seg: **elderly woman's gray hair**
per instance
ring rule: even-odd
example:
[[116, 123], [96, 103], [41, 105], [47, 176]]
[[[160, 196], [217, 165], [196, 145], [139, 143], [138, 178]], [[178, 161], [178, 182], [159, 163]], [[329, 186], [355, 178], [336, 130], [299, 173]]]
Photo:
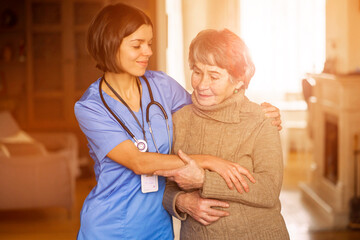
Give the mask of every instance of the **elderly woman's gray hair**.
[[233, 82], [243, 81], [246, 89], [255, 72], [255, 67], [250, 55], [248, 48], [242, 39], [234, 33], [227, 29], [220, 30], [208, 29], [200, 32], [198, 34], [191, 43], [189, 50], [189, 64], [191, 69], [193, 69], [195, 63], [200, 62], [207, 65], [215, 65], [221, 68], [226, 69], [231, 76]]

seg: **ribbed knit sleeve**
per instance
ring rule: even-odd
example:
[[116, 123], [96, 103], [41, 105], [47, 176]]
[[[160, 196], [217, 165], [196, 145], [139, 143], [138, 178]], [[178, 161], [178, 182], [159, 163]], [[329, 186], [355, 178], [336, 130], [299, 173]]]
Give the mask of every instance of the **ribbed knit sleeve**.
[[[163, 205], [165, 209], [166, 210], [173, 216], [177, 218], [182, 221], [186, 220], [187, 216], [187, 214], [186, 213], [178, 212], [176, 206], [176, 200], [179, 195], [186, 192], [181, 190], [175, 182], [167, 180], [165, 189], [163, 197]], [[180, 135], [175, 133], [177, 133], [183, 129], [179, 128], [180, 122], [182, 121], [181, 114], [185, 112], [188, 107], [185, 107], [173, 114], [173, 122], [174, 126], [173, 127], [174, 131], [173, 138], [173, 142], [174, 142], [180, 138], [182, 140]], [[172, 154], [174, 154], [174, 149], [172, 149]]]
[[[253, 151], [251, 156], [241, 156], [244, 157], [251, 157], [253, 164], [253, 171], [250, 173], [254, 176], [256, 183], [252, 183], [245, 177], [248, 183], [250, 189], [248, 193], [240, 193], [236, 190], [230, 190], [221, 176], [214, 172], [206, 171], [204, 184], [200, 194], [204, 198], [213, 198], [221, 200], [226, 200], [238, 202], [251, 206], [258, 207], [273, 207], [279, 200], [279, 196], [282, 184], [283, 168], [282, 152], [281, 147], [279, 134], [277, 128], [271, 125], [271, 119], [265, 120], [255, 138], [253, 146]], [[235, 162], [241, 161], [241, 159], [236, 159]]]
[[187, 215], [186, 213], [178, 212], [176, 208], [176, 199], [179, 194], [186, 193], [180, 189], [175, 182], [167, 180], [166, 185], [166, 186], [163, 198], [163, 205], [165, 209], [166, 210], [173, 216], [177, 218], [182, 221], [187, 219]]

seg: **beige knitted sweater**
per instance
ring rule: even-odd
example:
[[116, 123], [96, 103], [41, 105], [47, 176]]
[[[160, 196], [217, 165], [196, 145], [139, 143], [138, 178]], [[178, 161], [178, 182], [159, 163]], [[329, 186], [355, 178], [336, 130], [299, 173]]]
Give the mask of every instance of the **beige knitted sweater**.
[[256, 180], [254, 184], [248, 181], [250, 192], [241, 194], [234, 190], [230, 190], [221, 176], [214, 172], [205, 170], [205, 180], [200, 193], [203, 198], [212, 198], [227, 201], [231, 206], [225, 210], [230, 212], [230, 216], [224, 217], [208, 226], [200, 224], [190, 216], [177, 212], [175, 205], [176, 197], [182, 192], [174, 182], [168, 182], [165, 190], [163, 202], [165, 209], [174, 216], [182, 220], [180, 238], [197, 240], [204, 239], [254, 239], [263, 240], [270, 239], [275, 240], [290, 239], [283, 218], [280, 213], [281, 208], [279, 196], [282, 183], [283, 167], [282, 154], [278, 129], [270, 124], [272, 120], [264, 117], [260, 106], [249, 101], [244, 95], [244, 90], [238, 93], [233, 95], [222, 103], [214, 106], [206, 107], [198, 104], [196, 98], [192, 96], [193, 104], [184, 107], [173, 115], [174, 131], [174, 153], [180, 149], [189, 154], [209, 154], [238, 163], [249, 170]]

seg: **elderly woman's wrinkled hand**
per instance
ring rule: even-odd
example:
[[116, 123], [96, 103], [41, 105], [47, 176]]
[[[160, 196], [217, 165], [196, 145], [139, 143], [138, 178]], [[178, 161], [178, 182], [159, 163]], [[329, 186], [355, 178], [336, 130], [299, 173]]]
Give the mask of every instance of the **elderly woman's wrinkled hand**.
[[153, 173], [155, 175], [159, 175], [167, 177], [171, 181], [175, 181], [180, 188], [184, 190], [188, 190], [201, 188], [203, 186], [204, 178], [204, 169], [198, 166], [196, 162], [191, 158], [179, 149], [178, 155], [185, 164], [185, 166], [176, 169], [170, 170], [159, 170]]
[[227, 202], [219, 201], [220, 200], [202, 198], [199, 193], [199, 191], [195, 191], [193, 192], [180, 194], [176, 200], [176, 206], [181, 212], [185, 212], [197, 221], [204, 225], [209, 225], [222, 217], [228, 216], [230, 214], [226, 211], [213, 208], [214, 207], [221, 207], [226, 208], [230, 206]]
[[272, 125], [276, 126], [278, 128], [279, 132], [282, 128], [281, 124], [282, 122], [280, 118], [280, 110], [276, 107], [270, 104], [270, 103], [265, 102], [261, 104], [262, 107], [266, 117], [269, 118], [274, 118], [274, 121], [272, 121]]

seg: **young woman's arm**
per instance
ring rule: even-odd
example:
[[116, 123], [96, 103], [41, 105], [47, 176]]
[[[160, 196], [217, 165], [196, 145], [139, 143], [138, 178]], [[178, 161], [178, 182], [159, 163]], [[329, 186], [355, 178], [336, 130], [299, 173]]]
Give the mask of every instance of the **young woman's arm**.
[[223, 177], [230, 189], [233, 189], [234, 184], [238, 191], [242, 191], [242, 188], [248, 190], [248, 186], [247, 182], [242, 175], [246, 176], [250, 181], [254, 181], [254, 179], [248, 171], [240, 166], [239, 164], [209, 155], [189, 155], [190, 159], [194, 161], [191, 166], [185, 166], [190, 161], [182, 160], [179, 156], [146, 152], [140, 152], [130, 140], [127, 140], [119, 144], [108, 153], [107, 156], [114, 161], [132, 170], [137, 174], [152, 174], [157, 171], [157, 175], [162, 175], [160, 170], [171, 170], [178, 169], [182, 167], [190, 168], [198, 168], [200, 171], [206, 169], [214, 171]]
[[171, 155], [163, 154], [148, 152], [140, 152], [131, 140], [126, 140], [119, 144], [110, 151], [107, 156], [114, 161], [132, 170], [137, 174], [153, 174], [156, 170], [163, 169], [171, 169], [178, 168], [185, 165], [176, 155]]
[[[245, 190], [245, 192], [249, 192], [249, 187], [247, 182], [245, 179], [245, 175], [249, 180], [250, 182], [255, 183], [255, 180], [248, 170], [237, 163], [228, 161], [215, 156], [207, 155], [187, 155], [180, 150], [179, 149], [178, 155], [181, 159], [186, 165], [182, 167], [176, 169], [168, 170], [159, 170], [154, 173], [156, 175], [166, 176], [169, 180], [177, 182], [177, 183], [181, 189], [188, 190], [196, 189], [201, 188], [204, 182], [205, 171], [203, 170], [206, 169], [215, 172], [224, 179], [229, 189], [233, 189], [233, 183], [240, 194]], [[202, 165], [200, 168], [195, 159], [201, 159], [200, 161]]]

